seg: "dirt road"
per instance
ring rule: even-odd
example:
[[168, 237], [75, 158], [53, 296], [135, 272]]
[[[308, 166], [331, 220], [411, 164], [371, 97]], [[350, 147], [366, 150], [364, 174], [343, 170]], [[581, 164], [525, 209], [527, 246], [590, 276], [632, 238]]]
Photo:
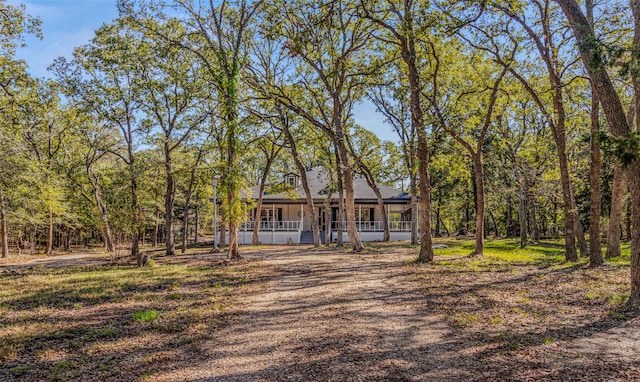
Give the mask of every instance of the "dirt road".
[[350, 254], [330, 252], [296, 252], [267, 256], [262, 261], [267, 265], [275, 265], [279, 274], [262, 284], [243, 301], [235, 319], [218, 333], [218, 340], [203, 344], [201, 350], [207, 354], [207, 361], [186, 366], [175, 371], [154, 376], [160, 380], [248, 381], [300, 381], [323, 380], [350, 381], [373, 380], [397, 381], [412, 380], [444, 380], [459, 379], [469, 374], [461, 364], [467, 360], [442, 359], [452, 355], [458, 345], [448, 339], [451, 330], [439, 317], [420, 306], [418, 286], [407, 282], [405, 262], [411, 258], [406, 254]]

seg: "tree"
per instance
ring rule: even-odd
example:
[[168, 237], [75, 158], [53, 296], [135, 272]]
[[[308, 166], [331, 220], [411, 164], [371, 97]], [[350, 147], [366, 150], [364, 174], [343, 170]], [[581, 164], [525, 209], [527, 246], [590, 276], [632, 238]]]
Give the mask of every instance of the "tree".
[[[175, 170], [173, 160], [173, 154], [194, 132], [207, 118], [210, 111], [202, 108], [200, 101], [206, 97], [200, 73], [200, 68], [193, 53], [165, 41], [154, 32], [148, 36], [140, 35], [136, 37], [141, 40], [135, 58], [139, 62], [135, 67], [134, 82], [141, 100], [141, 111], [145, 113], [145, 118], [140, 123], [159, 128], [158, 137], [154, 139], [163, 152], [165, 178], [166, 178], [164, 198], [165, 220], [166, 254], [170, 256], [175, 255], [174, 220], [174, 207], [176, 190]], [[167, 37], [170, 42], [185, 33], [176, 20], [171, 20], [165, 24], [157, 24], [153, 26], [154, 30]], [[144, 64], [152, 61], [152, 65]]]
[[[67, 121], [69, 125], [69, 133], [63, 143], [64, 155], [64, 161], [63, 165], [64, 171], [71, 184], [76, 187], [77, 192], [95, 207], [100, 221], [106, 250], [111, 255], [115, 253], [115, 245], [108, 211], [109, 207], [104, 197], [104, 188], [101, 181], [100, 166], [102, 161], [117, 144], [115, 137], [118, 133], [111, 126], [92, 120], [92, 115], [79, 108], [69, 105]], [[90, 187], [87, 191], [87, 181]]]
[[[38, 37], [42, 38], [39, 19], [26, 14], [24, 5], [17, 6], [9, 4], [4, 0], [0, 0], [0, 59], [2, 63], [0, 67], [0, 109], [6, 117], [15, 106], [16, 102], [15, 97], [25, 82], [29, 82], [30, 78], [26, 72], [25, 62], [15, 59], [16, 47], [25, 46], [24, 37], [25, 33], [33, 34]], [[6, 259], [9, 255], [9, 238], [7, 222], [6, 200], [2, 190], [4, 182], [0, 182], [0, 235], [1, 257]], [[4, 125], [1, 131], [3, 137], [9, 136], [9, 132], [4, 130]], [[6, 174], [2, 174], [2, 178], [6, 180]], [[9, 186], [4, 183], [4, 187]]]
[[280, 152], [283, 146], [278, 144], [282, 134], [269, 131], [256, 142], [260, 153], [265, 160], [263, 166], [262, 172], [259, 183], [259, 191], [258, 200], [255, 209], [254, 222], [255, 222], [252, 239], [252, 245], [259, 245], [259, 234], [260, 226], [259, 222], [265, 188], [270, 170], [274, 161]]
[[[602, 163], [600, 153], [600, 140], [599, 104], [594, 83], [590, 81], [591, 91], [591, 111], [590, 115], [591, 119], [590, 140], [591, 145], [590, 190], [591, 191], [589, 232], [590, 246], [589, 250], [590, 256], [590, 266], [594, 267], [602, 265], [604, 261], [602, 254], [600, 232], [601, 200], [601, 182], [600, 178]], [[585, 0], [587, 18], [592, 28], [594, 27], [594, 17], [593, 12], [595, 6], [593, 0]]]
[[[596, 39], [593, 29], [575, 0], [554, 0], [562, 9], [572, 28], [583, 64], [591, 80], [595, 85], [596, 93], [603, 111], [607, 119], [611, 133], [616, 137], [623, 140], [633, 139], [622, 104], [610, 78], [601, 51], [594, 43]], [[637, 153], [631, 153], [626, 162], [632, 209], [631, 270], [631, 292], [626, 307], [636, 309], [640, 306], [640, 158]], [[640, 47], [640, 4], [632, 0], [631, 5], [634, 15], [635, 34], [634, 38], [635, 48]], [[637, 95], [640, 89], [635, 89]]]
[[[140, 5], [137, 11], [134, 2], [119, 1], [119, 9], [148, 33], [155, 34], [169, 42], [195, 54], [207, 75], [207, 79], [214, 88], [219, 99], [219, 115], [223, 125], [224, 141], [222, 146], [224, 150], [223, 167], [221, 175], [221, 187], [225, 195], [222, 205], [225, 221], [229, 226], [229, 246], [227, 254], [228, 259], [240, 259], [237, 236], [239, 225], [245, 215], [240, 192], [242, 185], [241, 157], [239, 152], [241, 128], [239, 110], [238, 106], [241, 68], [242, 63], [246, 61], [246, 51], [245, 47], [250, 24], [263, 1], [240, 0], [233, 2], [223, 1], [218, 4], [211, 2], [196, 3], [186, 0], [176, 0], [174, 5], [180, 10], [184, 18], [179, 20], [185, 32], [175, 35], [171, 35], [155, 27], [153, 21], [154, 17], [163, 18], [169, 17], [161, 9], [154, 15], [147, 14], [145, 4]], [[151, 11], [159, 5], [150, 1]]]
[[[380, 66], [378, 61], [366, 55], [365, 49], [371, 41], [372, 32], [367, 22], [353, 14], [353, 5], [348, 1], [332, 1], [318, 6], [304, 3], [289, 5], [278, 4], [269, 9], [269, 17], [275, 21], [275, 26], [270, 35], [280, 38], [282, 45], [289, 53], [295, 63], [298, 75], [295, 79], [296, 84], [289, 86], [272, 86], [271, 95], [292, 111], [308, 121], [312, 126], [325, 134], [334, 144], [337, 156], [338, 173], [343, 184], [345, 196], [346, 227], [353, 252], [358, 252], [364, 248], [356, 227], [355, 202], [352, 165], [347, 144], [347, 137], [350, 133], [348, 121], [354, 102], [361, 98], [368, 81]], [[345, 229], [339, 221], [338, 231]]]
[[348, 148], [355, 162], [354, 171], [364, 176], [365, 180], [375, 195], [382, 219], [383, 231], [383, 241], [386, 242], [390, 240], [390, 234], [388, 216], [378, 183], [375, 171], [382, 163], [382, 148], [378, 138], [372, 133], [356, 125], [354, 133], [347, 137]]
[[419, 207], [420, 245], [419, 262], [432, 262], [434, 254], [432, 246], [431, 227], [431, 186], [429, 174], [429, 150], [427, 129], [425, 123], [424, 108], [421, 96], [426, 80], [425, 75], [421, 68], [425, 57], [418, 54], [418, 46], [421, 36], [419, 31], [427, 31], [435, 25], [439, 15], [421, 11], [429, 7], [418, 0], [408, 0], [403, 2], [401, 7], [396, 7], [393, 1], [386, 1], [379, 7], [374, 7], [366, 1], [360, 0], [359, 9], [363, 17], [370, 20], [384, 32], [378, 38], [385, 44], [390, 44], [396, 48], [400, 55], [404, 67], [403, 70], [409, 85], [409, 93], [412, 129], [416, 134], [416, 153], [419, 178], [419, 190], [420, 194]]
[[[576, 247], [576, 228], [579, 223], [574, 206], [575, 202], [570, 177], [570, 170], [567, 155], [567, 133], [566, 124], [567, 120], [565, 100], [565, 83], [563, 76], [573, 64], [572, 59], [560, 55], [566, 42], [558, 37], [554, 30], [556, 20], [549, 6], [550, 0], [532, 0], [530, 8], [521, 8], [498, 2], [492, 5], [519, 26], [524, 36], [520, 36], [513, 23], [500, 23], [496, 20], [489, 20], [489, 24], [484, 26], [469, 25], [478, 35], [473, 37], [461, 35], [472, 47], [488, 52], [520, 82], [535, 102], [551, 128], [556, 145], [561, 179], [563, 201], [565, 241], [565, 256], [568, 261], [578, 261]], [[545, 90], [537, 89], [524, 73], [526, 68], [518, 68], [511, 64], [511, 59], [502, 54], [504, 38], [498, 38], [499, 34], [508, 38], [511, 45], [516, 49], [521, 43], [520, 39], [527, 38], [532, 42], [544, 66], [551, 91], [550, 108], [545, 96]], [[531, 18], [535, 19], [536, 23], [531, 22]]]
[[[485, 209], [486, 205], [483, 154], [483, 148], [485, 144], [485, 139], [491, 125], [495, 107], [499, 106], [498, 101], [501, 83], [508, 71], [508, 67], [503, 67], [499, 74], [494, 79], [486, 68], [486, 62], [470, 63], [469, 66], [474, 65], [475, 71], [482, 77], [473, 81], [483, 85], [481, 89], [463, 89], [457, 99], [460, 109], [447, 112], [448, 117], [462, 114], [466, 121], [449, 121], [444, 112], [441, 98], [450, 99], [453, 91], [449, 90], [447, 95], [441, 95], [439, 91], [440, 87], [440, 73], [442, 69], [440, 65], [440, 53], [436, 52], [435, 44], [431, 44], [435, 65], [432, 86], [428, 98], [440, 127], [455, 139], [467, 152], [472, 161], [476, 197], [475, 206], [476, 211], [475, 238], [475, 247], [472, 256], [482, 256], [484, 251], [485, 219]], [[491, 78], [491, 84], [482, 84], [483, 80], [482, 78]], [[481, 94], [488, 94], [488, 99], [484, 99]], [[449, 47], [455, 46], [452, 42]]]
[[[305, 137], [312, 136], [308, 123], [290, 111], [288, 107], [276, 97], [271, 96], [270, 88], [280, 86], [285, 87], [291, 63], [290, 58], [277, 41], [259, 38], [252, 46], [252, 53], [255, 58], [252, 63], [247, 69], [247, 82], [260, 101], [259, 105], [261, 110], [256, 112], [262, 120], [272, 128], [281, 132], [285, 136], [283, 145], [288, 148], [300, 176], [310, 216], [314, 247], [319, 247], [321, 243], [318, 219], [313, 199], [309, 187], [307, 173], [307, 167], [303, 162], [303, 158], [300, 152], [300, 147]], [[260, 205], [262, 195], [260, 195], [259, 203]], [[256, 235], [254, 230], [254, 240]], [[339, 230], [339, 235], [343, 234]]]
[[98, 121], [114, 126], [119, 130], [120, 136], [119, 145], [109, 150], [127, 166], [129, 188], [127, 216], [128, 220], [127, 230], [131, 237], [131, 256], [135, 258], [139, 266], [143, 265], [143, 256], [139, 249], [139, 244], [143, 229], [143, 213], [139, 197], [139, 183], [140, 173], [137, 150], [145, 133], [145, 127], [137, 117], [141, 109], [140, 97], [135, 86], [136, 61], [135, 57], [140, 46], [140, 42], [128, 28], [118, 21], [112, 24], [106, 24], [97, 30], [90, 44], [75, 49], [73, 61], [69, 62], [62, 58], [56, 60], [53, 67], [58, 78], [65, 88], [65, 93], [77, 104], [81, 104], [84, 109], [93, 113]]
[[63, 197], [63, 186], [58, 175], [58, 168], [61, 158], [63, 143], [66, 137], [66, 126], [62, 121], [62, 111], [59, 107], [58, 88], [57, 84], [52, 81], [36, 81], [33, 85], [25, 90], [28, 100], [21, 104], [22, 114], [22, 123], [21, 134], [26, 146], [30, 148], [32, 161], [40, 179], [38, 183], [39, 195], [42, 195], [44, 204], [47, 210], [47, 236], [45, 254], [52, 255], [54, 247], [54, 218], [61, 215], [65, 208]]
[[[400, 139], [400, 147], [402, 155], [402, 160], [409, 179], [409, 193], [411, 196], [411, 213], [412, 219], [411, 244], [418, 244], [418, 226], [417, 222], [418, 210], [418, 177], [416, 161], [416, 127], [412, 122], [409, 98], [409, 91], [408, 87], [399, 74], [400, 70], [396, 69], [392, 69], [391, 82], [375, 87], [368, 93], [368, 97], [376, 107], [378, 111], [385, 117], [385, 121], [390, 124], [394, 131]], [[436, 229], [436, 235], [439, 235], [439, 229]], [[437, 226], [440, 221], [436, 221]]]
[[186, 151], [185, 156], [190, 157], [190, 160], [185, 160], [187, 167], [189, 176], [185, 193], [185, 198], [183, 214], [182, 237], [181, 253], [186, 253], [187, 243], [188, 223], [192, 201], [195, 191], [196, 207], [195, 235], [194, 242], [198, 244], [199, 226], [198, 186], [203, 183], [200, 178], [202, 177], [201, 165], [206, 159], [205, 154], [210, 148], [211, 132], [204, 137], [200, 136], [202, 141], [197, 143], [195, 147], [186, 147], [184, 151]]

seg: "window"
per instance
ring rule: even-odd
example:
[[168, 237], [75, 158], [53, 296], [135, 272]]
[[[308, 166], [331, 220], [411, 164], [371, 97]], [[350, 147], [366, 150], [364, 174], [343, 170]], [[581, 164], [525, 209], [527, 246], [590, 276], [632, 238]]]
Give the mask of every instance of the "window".
[[276, 208], [275, 213], [276, 211], [276, 215], [274, 220], [274, 210], [272, 209], [262, 209], [260, 213], [260, 221], [266, 222], [269, 221], [282, 221], [283, 216], [282, 209], [283, 208]]
[[290, 175], [286, 175], [284, 179], [285, 180], [285, 184], [295, 187], [298, 187], [299, 181], [298, 183], [299, 176], [294, 174], [288, 174]]
[[362, 207], [364, 208], [357, 208], [356, 213], [357, 221], [366, 222], [370, 222], [374, 221], [374, 208], [366, 208]]

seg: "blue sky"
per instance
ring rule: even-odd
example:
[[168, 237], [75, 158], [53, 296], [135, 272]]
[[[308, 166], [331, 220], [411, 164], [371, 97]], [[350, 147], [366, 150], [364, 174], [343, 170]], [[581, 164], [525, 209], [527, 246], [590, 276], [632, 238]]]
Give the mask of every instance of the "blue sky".
[[50, 77], [47, 68], [58, 56], [70, 57], [74, 48], [86, 43], [92, 38], [94, 30], [118, 16], [115, 0], [33, 0], [23, 1], [9, 0], [8, 3], [13, 4], [22, 3], [26, 5], [26, 10], [28, 14], [39, 17], [42, 21], [42, 29], [44, 38], [40, 40], [31, 36], [27, 38], [27, 48], [18, 50], [18, 57], [26, 60], [29, 66], [29, 72], [36, 77]]
[[[85, 44], [92, 38], [95, 30], [105, 23], [109, 22], [118, 16], [116, 5], [116, 0], [30, 0], [26, 1], [8, 0], [9, 4], [25, 3], [27, 14], [41, 18], [44, 38], [40, 40], [31, 36], [27, 36], [27, 47], [18, 50], [18, 57], [26, 60], [29, 66], [29, 72], [36, 77], [50, 77], [47, 67], [58, 57], [63, 56], [69, 58], [75, 47]], [[398, 141], [390, 126], [383, 124], [383, 117], [375, 111], [375, 107], [368, 102], [355, 106], [354, 115], [357, 123], [374, 132], [382, 139]]]

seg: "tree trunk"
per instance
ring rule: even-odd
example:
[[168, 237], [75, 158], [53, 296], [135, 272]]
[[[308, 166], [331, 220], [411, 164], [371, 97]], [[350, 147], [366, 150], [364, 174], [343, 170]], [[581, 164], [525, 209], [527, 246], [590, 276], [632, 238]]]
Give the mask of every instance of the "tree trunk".
[[372, 174], [367, 168], [365, 171], [365, 179], [370, 188], [374, 191], [378, 205], [382, 215], [382, 222], [384, 231], [383, 236], [383, 242], [388, 242], [390, 239], [389, 223], [384, 202], [379, 188], [375, 183]]
[[54, 243], [53, 245], [54, 235], [53, 212], [53, 208], [49, 205], [48, 212], [48, 227], [47, 234], [46, 251], [46, 255], [50, 255], [49, 256], [53, 254], [53, 249]]
[[539, 230], [536, 213], [536, 204], [535, 195], [531, 194], [529, 196], [529, 206], [531, 222], [532, 230], [532, 238], [534, 244], [538, 244], [540, 235]]
[[[225, 212], [225, 219], [228, 220], [229, 238], [228, 246], [227, 251], [227, 260], [237, 260], [242, 258], [239, 253], [238, 232], [238, 226], [236, 222], [234, 217], [229, 217]], [[233, 200], [234, 196], [232, 194], [234, 186], [233, 185], [229, 187], [230, 191], [227, 196], [229, 203]], [[222, 234], [225, 227], [223, 225], [221, 228], [221, 234]]]
[[462, 223], [463, 228], [464, 226], [465, 234], [469, 229], [470, 216], [471, 212], [469, 206], [469, 196], [468, 191], [467, 189], [467, 194], [465, 200], [465, 209], [464, 220]]
[[310, 212], [311, 226], [313, 237], [314, 245], [315, 249], [321, 246], [321, 240], [319, 227], [318, 222], [318, 216], [316, 212], [312, 194], [309, 187], [306, 169], [304, 167], [303, 163], [299, 160], [297, 160], [296, 163], [301, 174], [301, 179], [305, 195], [307, 206]]
[[522, 189], [518, 196], [519, 198], [519, 202], [518, 217], [520, 229], [520, 247], [524, 248], [528, 245], [527, 224], [527, 218], [526, 193]]
[[[601, 57], [592, 46], [596, 40], [593, 30], [582, 12], [578, 3], [574, 0], [555, 0], [562, 8], [570, 23], [577, 41], [583, 63], [593, 83], [601, 106], [606, 116], [611, 132], [618, 137], [626, 138], [630, 136], [631, 130], [626, 118], [620, 99], [606, 70], [606, 66]], [[640, 306], [640, 158], [634, 158], [628, 166], [628, 177], [632, 208], [631, 257], [631, 291], [627, 304], [627, 308], [636, 309]], [[635, 32], [634, 37], [634, 48], [640, 47], [640, 1], [636, 0], [630, 1], [634, 17]], [[638, 90], [633, 84], [637, 95]]]
[[264, 193], [269, 172], [274, 159], [275, 159], [275, 155], [270, 155], [272, 156], [268, 156], [267, 161], [263, 169], [261, 176], [260, 184], [258, 201], [256, 207], [256, 216], [253, 217], [255, 222], [252, 239], [252, 245], [258, 245], [259, 241], [259, 230], [260, 228], [259, 223], [260, 211], [262, 206]]
[[158, 247], [157, 246], [158, 242], [159, 228], [159, 212], [157, 209], [156, 214], [156, 221], [154, 225], [153, 235], [152, 242], [152, 248]]
[[35, 223], [33, 226], [32, 224], [29, 234], [29, 247], [30, 255], [35, 255], [36, 251], [36, 228]]
[[[640, 307], [640, 158], [636, 157], [630, 164], [628, 168], [628, 182], [629, 186], [632, 212], [631, 217], [631, 228], [630, 232], [631, 244], [631, 252], [630, 256], [631, 268], [631, 290], [629, 299], [626, 305], [628, 308], [637, 309]], [[636, 54], [640, 48], [640, 0], [630, 0], [630, 4], [633, 12], [634, 24], [634, 42], [633, 47]], [[636, 127], [640, 130], [640, 80], [638, 72], [632, 70], [632, 81], [635, 95]], [[631, 124], [628, 129], [632, 130]]]
[[217, 229], [219, 236], [219, 240], [218, 247], [223, 249], [226, 245], [226, 218], [224, 212], [220, 212], [219, 215], [218, 229]]
[[510, 237], [515, 235], [514, 228], [512, 205], [511, 195], [507, 195], [506, 204], [507, 202], [506, 221], [506, 237]]
[[[344, 168], [345, 201], [347, 224], [347, 232], [351, 242], [352, 252], [360, 252], [364, 247], [360, 239], [356, 224], [355, 205], [355, 199], [353, 183], [353, 175], [351, 167], [347, 164]], [[344, 147], [342, 149], [345, 161], [349, 161]]]
[[477, 151], [472, 157], [474, 173], [474, 179], [476, 194], [476, 222], [475, 247], [472, 256], [482, 256], [484, 249], [485, 200], [484, 179], [484, 174], [482, 164], [482, 155], [480, 151]]
[[238, 236], [238, 225], [234, 222], [229, 222], [229, 246], [227, 254], [227, 260], [236, 260], [242, 258], [239, 253]]
[[557, 139], [556, 138], [558, 153], [562, 187], [563, 206], [563, 210], [565, 221], [565, 257], [567, 261], [574, 262], [578, 261], [578, 256], [576, 248], [576, 233], [575, 231], [576, 225], [574, 217], [572, 191], [569, 174], [568, 161], [566, 155], [566, 135], [563, 129], [559, 129], [556, 133]]
[[97, 206], [99, 211], [100, 218], [102, 222], [104, 239], [105, 243], [105, 247], [108, 253], [114, 253], [115, 251], [112, 234], [108, 217], [106, 209], [106, 205], [103, 203], [98, 189], [94, 188], [94, 192]]
[[[259, 191], [259, 196], [255, 208], [254, 223], [254, 227], [252, 239], [252, 245], [255, 246], [259, 245], [260, 218], [261, 211], [263, 202], [263, 198], [265, 187], [266, 178], [263, 176], [260, 186]], [[262, 174], [266, 173], [266, 169], [264, 173]]]
[[441, 217], [439, 217], [440, 223], [444, 229], [447, 237], [451, 236], [450, 235], [450, 233], [447, 227], [442, 220]]
[[[566, 112], [564, 107], [563, 94], [564, 84], [561, 77], [562, 73], [557, 64], [557, 57], [558, 53], [549, 42], [554, 38], [549, 26], [549, 17], [547, 12], [543, 15], [542, 26], [543, 36], [538, 36], [530, 26], [513, 14], [507, 11], [508, 15], [523, 25], [529, 35], [535, 42], [540, 56], [546, 65], [552, 92], [552, 99], [554, 120], [550, 120], [550, 125], [556, 145], [560, 172], [560, 178], [562, 186], [563, 210], [565, 222], [565, 259], [572, 262], [578, 261], [576, 246], [576, 226], [569, 168], [566, 152]], [[528, 90], [538, 101], [538, 107], [544, 112], [545, 108], [539, 100], [539, 96], [532, 89]], [[525, 84], [527, 80], [521, 79]], [[528, 84], [524, 85], [529, 88]]]
[[[590, 116], [591, 120], [590, 137], [591, 164], [590, 173], [590, 195], [591, 193], [590, 203], [589, 240], [590, 267], [595, 267], [604, 264], [604, 259], [602, 254], [600, 228], [601, 212], [601, 182], [600, 177], [602, 164], [601, 160], [599, 136], [600, 132], [599, 113], [599, 104], [593, 82], [591, 82], [591, 109]], [[587, 20], [592, 28], [594, 27], [594, 18], [593, 14], [594, 4], [593, 0], [585, 0]]]
[[438, 203], [438, 205], [436, 208], [436, 218], [435, 235], [433, 236], [437, 237], [441, 237], [440, 230], [441, 232], [440, 221], [441, 223], [440, 214], [440, 203]]
[[364, 247], [356, 227], [355, 203], [355, 199], [353, 179], [353, 171], [350, 162], [347, 148], [345, 142], [345, 137], [343, 129], [341, 107], [338, 99], [334, 96], [334, 104], [333, 123], [336, 129], [336, 146], [340, 160], [339, 163], [342, 169], [344, 185], [346, 218], [347, 222], [347, 231], [353, 252], [360, 252]]
[[2, 185], [0, 185], [0, 243], [2, 247], [1, 253], [1, 257], [6, 260], [9, 256], [9, 245], [7, 224], [4, 198], [3, 194]]
[[589, 256], [589, 247], [586, 240], [585, 235], [584, 227], [581, 221], [580, 222], [577, 206], [575, 203], [575, 199], [572, 195], [574, 205], [573, 209], [574, 213], [574, 222], [575, 226], [576, 238], [578, 245], [580, 256], [584, 257]]
[[190, 206], [192, 194], [191, 187], [189, 187], [185, 200], [183, 215], [182, 229], [181, 236], [181, 252], [183, 255], [186, 251], [188, 242], [188, 220], [190, 212]]
[[199, 204], [199, 195], [196, 195], [195, 215], [194, 240], [194, 245], [198, 245], [199, 243], [200, 227]]
[[400, 38], [401, 57], [407, 68], [407, 77], [409, 85], [410, 99], [411, 125], [417, 136], [416, 147], [419, 180], [418, 187], [420, 195], [419, 204], [419, 225], [420, 249], [418, 261], [423, 262], [433, 262], [434, 255], [431, 232], [431, 189], [429, 173], [429, 151], [427, 133], [424, 124], [424, 113], [422, 107], [421, 98], [422, 87], [416, 59], [417, 55], [413, 33], [414, 26], [412, 17], [409, 13], [406, 18], [406, 27], [410, 32], [407, 37]]
[[631, 291], [626, 306], [632, 309], [637, 309], [640, 305], [640, 159], [635, 159], [629, 166], [629, 174], [628, 181], [631, 192], [631, 222], [630, 227], [631, 249], [630, 264], [631, 262]]
[[[283, 131], [291, 149], [292, 156], [300, 174], [303, 188], [305, 195], [307, 206], [310, 212], [311, 226], [313, 236], [314, 246], [316, 248], [320, 247], [321, 243], [318, 222], [318, 217], [316, 214], [315, 206], [313, 200], [313, 196], [309, 187], [306, 169], [300, 158], [295, 141], [288, 127], [284, 127]], [[328, 238], [325, 233], [325, 240], [329, 239]]]
[[500, 236], [497, 223], [494, 214], [490, 211], [489, 210], [489, 215], [492, 221], [494, 227], [495, 237], [496, 238], [498, 238]]
[[414, 245], [418, 244], [418, 209], [417, 186], [417, 179], [413, 174], [410, 179], [411, 185], [410, 184], [411, 196], [411, 244]]
[[[624, 203], [624, 196], [627, 185], [627, 174], [620, 163], [615, 166], [612, 190], [612, 196], [607, 237], [606, 258], [616, 257], [620, 256], [620, 243], [622, 236], [622, 218]], [[637, 96], [635, 95], [627, 113], [627, 122], [630, 127], [633, 126], [636, 112], [635, 104]]]
[[627, 207], [626, 216], [626, 225], [625, 223], [626, 229], [626, 233], [625, 240], [627, 241], [631, 241], [631, 232], [632, 234], [631, 228], [631, 224], [632, 218], [631, 220], [632, 213], [632, 209], [630, 203], [629, 203]]
[[166, 141], [164, 149], [165, 159], [166, 183], [165, 196], [165, 218], [166, 252], [166, 256], [176, 256], [174, 230], [174, 218], [173, 214], [174, 200], [175, 195], [174, 190], [174, 178], [171, 159], [170, 142]]
[[330, 244], [332, 240], [331, 236], [332, 234], [331, 228], [332, 216], [331, 201], [332, 195], [330, 190], [325, 199], [323, 204], [324, 208], [325, 236], [325, 244]]
[[434, 257], [431, 229], [431, 189], [429, 173], [428, 160], [429, 155], [428, 150], [427, 136], [423, 126], [419, 126], [418, 133], [418, 148], [417, 146], [419, 174], [420, 178], [419, 187], [420, 192], [419, 209], [420, 233], [420, 250], [418, 260], [421, 262], [432, 262]]
[[337, 237], [336, 248], [342, 248], [343, 246], [344, 216], [345, 211], [344, 200], [343, 177], [343, 173], [342, 169], [340, 156], [339, 156], [337, 147], [335, 147], [336, 165], [336, 169], [338, 185], [338, 222], [336, 222], [337, 226]]
[[135, 166], [131, 134], [131, 130], [129, 130], [128, 146], [129, 160], [129, 171], [131, 178], [131, 183], [130, 188], [132, 200], [131, 201], [131, 207], [134, 214], [132, 225], [131, 246], [131, 257], [136, 259], [137, 266], [143, 266], [143, 256], [139, 250], [139, 241], [142, 223], [142, 212], [138, 202], [137, 189], [137, 176]]
[[[94, 194], [94, 201], [98, 210], [99, 215], [102, 226], [105, 248], [109, 254], [116, 252], [108, 216], [106, 204], [102, 200], [100, 185], [99, 186], [98, 178], [93, 175], [89, 166], [87, 166], [86, 171], [87, 176], [92, 186]], [[82, 192], [85, 198], [89, 199], [88, 195]]]

